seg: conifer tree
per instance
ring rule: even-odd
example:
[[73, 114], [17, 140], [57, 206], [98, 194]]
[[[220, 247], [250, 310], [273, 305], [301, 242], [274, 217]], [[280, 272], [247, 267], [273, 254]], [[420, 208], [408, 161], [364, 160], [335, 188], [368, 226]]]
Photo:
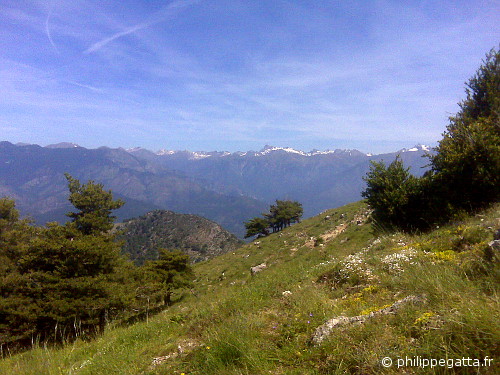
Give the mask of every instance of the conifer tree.
[[263, 236], [267, 236], [269, 233], [269, 229], [268, 231], [269, 223], [267, 219], [257, 217], [252, 219], [247, 222], [245, 222], [245, 226], [246, 230], [245, 238], [262, 235]]
[[[15, 207], [14, 200], [7, 198], [0, 198], [0, 205], [0, 344], [21, 340], [29, 336], [35, 331], [32, 322], [37, 313], [37, 307], [33, 305], [31, 297], [26, 292], [26, 281], [19, 272], [18, 265], [21, 259], [26, 252], [27, 246], [32, 237], [36, 235], [36, 228], [31, 227], [28, 220], [19, 220], [19, 213]], [[24, 317], [18, 320], [19, 315]]]
[[500, 200], [500, 51], [492, 49], [476, 73], [466, 84], [466, 99], [459, 103], [460, 111], [454, 116], [450, 117], [450, 122], [431, 160], [432, 171], [436, 187], [442, 198], [450, 202], [454, 207], [468, 211], [483, 207], [489, 203]]
[[383, 163], [374, 163], [366, 177], [367, 188], [362, 194], [374, 210], [373, 216], [379, 225], [409, 230], [428, 229], [433, 225], [445, 222], [461, 212], [472, 212], [500, 199], [500, 51], [492, 49], [476, 73], [466, 84], [466, 99], [459, 103], [460, 111], [452, 117], [434, 154], [430, 155], [431, 170], [419, 179], [412, 177], [399, 160], [394, 161], [387, 169]]
[[170, 304], [172, 293], [176, 290], [191, 286], [194, 274], [189, 261], [189, 256], [178, 250], [159, 249], [159, 257], [157, 260], [149, 261], [143, 266], [151, 283], [149, 287], [153, 290], [153, 294], [164, 304]]
[[261, 235], [265, 236], [269, 234], [269, 227], [273, 232], [278, 232], [294, 223], [299, 222], [303, 214], [302, 204], [296, 201], [286, 200], [276, 200], [276, 204], [271, 205], [268, 213], [263, 214], [264, 218], [256, 217], [245, 223], [245, 226], [247, 230], [245, 238], [251, 237], [257, 235]]
[[66, 173], [65, 175], [67, 179], [70, 193], [69, 200], [79, 212], [71, 212], [66, 215], [71, 218], [79, 231], [86, 235], [90, 234], [107, 232], [112, 229], [115, 217], [111, 215], [112, 210], [116, 210], [123, 206], [124, 202], [120, 200], [113, 200], [111, 191], [105, 191], [102, 184], [97, 184], [93, 181], [89, 181], [88, 183], [83, 185], [76, 179]]
[[0, 249], [0, 257], [5, 258], [9, 268], [3, 271], [0, 289], [0, 337], [3, 343], [21, 343], [25, 340], [35, 339], [57, 341], [75, 337], [80, 334], [92, 333], [103, 329], [107, 319], [124, 308], [133, 296], [122, 282], [120, 271], [126, 267], [126, 262], [121, 256], [119, 244], [114, 241], [114, 235], [108, 232], [113, 222], [111, 210], [121, 206], [122, 202], [113, 201], [111, 192], [103, 191], [102, 186], [91, 182], [82, 185], [76, 180], [67, 175], [71, 194], [70, 199], [80, 211], [72, 216], [75, 220], [62, 226], [56, 223], [50, 223], [46, 228], [32, 228], [33, 235], [18, 242], [12, 241], [12, 233], [16, 234], [16, 225], [18, 213], [14, 211], [12, 203], [8, 201], [0, 201], [0, 242], [10, 238], [10, 243]]

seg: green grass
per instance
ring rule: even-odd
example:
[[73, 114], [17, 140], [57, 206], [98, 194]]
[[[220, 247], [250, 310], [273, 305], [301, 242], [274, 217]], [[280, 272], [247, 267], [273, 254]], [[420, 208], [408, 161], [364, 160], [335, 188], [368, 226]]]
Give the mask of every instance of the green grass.
[[[424, 235], [414, 236], [400, 233], [375, 236], [366, 217], [367, 209], [362, 201], [329, 211], [229, 253], [195, 266], [197, 277], [194, 288], [168, 310], [128, 327], [109, 327], [101, 337], [91, 342], [76, 341], [61, 348], [36, 347], [24, 353], [8, 356], [0, 362], [0, 373], [11, 374], [259, 374], [356, 374], [401, 373], [402, 369], [381, 367], [381, 358], [459, 358], [466, 357], [482, 359], [487, 356], [499, 362], [500, 322], [498, 293], [499, 279], [498, 259], [485, 257], [486, 244], [492, 237], [492, 228], [499, 227], [500, 205], [482, 214]], [[367, 315], [409, 295], [424, 296], [426, 303], [419, 305], [407, 305], [395, 314], [374, 317], [362, 324], [341, 327], [319, 346], [310, 345], [310, 339], [316, 328], [332, 317]], [[477, 373], [475, 366], [433, 369], [405, 368], [410, 373]], [[267, 268], [253, 277], [250, 273], [250, 267], [266, 262]], [[500, 369], [496, 367], [481, 367], [480, 373], [494, 373]]]

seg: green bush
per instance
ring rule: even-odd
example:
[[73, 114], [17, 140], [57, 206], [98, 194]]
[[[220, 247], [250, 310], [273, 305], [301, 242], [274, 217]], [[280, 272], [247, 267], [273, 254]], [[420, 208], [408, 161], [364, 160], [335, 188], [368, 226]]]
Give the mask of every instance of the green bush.
[[387, 166], [382, 162], [373, 162], [369, 172], [365, 178], [368, 187], [361, 195], [366, 198], [368, 203], [373, 210], [372, 217], [378, 227], [383, 230], [402, 229], [410, 230], [420, 226], [421, 214], [417, 211], [421, 210], [423, 197], [422, 191], [423, 185], [420, 180], [413, 176], [409, 172], [409, 168], [405, 168], [399, 157]]
[[436, 183], [440, 189], [441, 197], [450, 202], [454, 207], [464, 209], [468, 211], [484, 207], [492, 202], [498, 201], [500, 197], [500, 86], [500, 51], [493, 50], [487, 55], [485, 60], [474, 76], [468, 81], [466, 91], [466, 99], [459, 103], [460, 111], [452, 117], [443, 138], [439, 143], [436, 154], [431, 157], [432, 172]]
[[115, 234], [110, 231], [113, 221], [111, 211], [120, 207], [123, 202], [113, 200], [111, 192], [104, 191], [102, 185], [93, 183], [83, 184], [67, 175], [70, 191], [70, 200], [78, 210], [69, 215], [73, 220], [63, 226], [53, 222], [46, 227], [29, 226], [27, 221], [20, 220], [13, 201], [0, 198], [0, 347], [15, 350], [25, 348], [33, 342], [64, 342], [73, 340], [78, 337], [91, 337], [103, 331], [106, 324], [113, 320], [124, 320], [134, 316], [140, 316], [169, 303], [174, 290], [189, 286], [193, 275], [187, 255], [176, 252], [160, 251], [160, 258], [139, 269], [121, 255], [120, 245], [115, 239]]

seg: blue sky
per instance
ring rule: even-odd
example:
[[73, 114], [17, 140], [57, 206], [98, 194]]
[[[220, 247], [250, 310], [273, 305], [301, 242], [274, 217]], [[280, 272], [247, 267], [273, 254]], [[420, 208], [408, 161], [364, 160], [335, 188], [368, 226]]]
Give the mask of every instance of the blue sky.
[[440, 138], [450, 115], [458, 110], [457, 102], [464, 98], [464, 83], [476, 70], [487, 52], [500, 43], [500, 1], [394, 1], [176, 0], [172, 1], [106, 0], [0, 0], [0, 140], [34, 143], [42, 145], [64, 141], [74, 142], [86, 147], [144, 147], [152, 150], [170, 149], [246, 151], [260, 149], [266, 144], [304, 150], [319, 149], [356, 148], [366, 152], [393, 151], [419, 143], [434, 145]]

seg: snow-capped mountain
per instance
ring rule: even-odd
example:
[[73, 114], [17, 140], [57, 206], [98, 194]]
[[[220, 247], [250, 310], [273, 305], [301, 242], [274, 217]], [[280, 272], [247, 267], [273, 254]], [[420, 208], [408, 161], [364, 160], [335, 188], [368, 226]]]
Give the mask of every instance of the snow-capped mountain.
[[401, 152], [416, 152], [420, 151], [429, 152], [431, 151], [431, 147], [424, 145], [423, 145], [420, 144], [408, 149], [405, 148], [400, 151]]
[[62, 142], [60, 143], [47, 145], [46, 148], [57, 149], [73, 148], [77, 148], [82, 147], [79, 145], [74, 143], [66, 142]]
[[[357, 150], [344, 149], [328, 150], [323, 151], [314, 149], [314, 150], [307, 152], [288, 147], [279, 147], [267, 145], [259, 151], [247, 151], [243, 152], [239, 151], [233, 153], [226, 151], [213, 151], [209, 152], [201, 151], [172, 150], [163, 149], [153, 153], [158, 156], [171, 156], [184, 157], [190, 160], [197, 160], [212, 157], [226, 157], [230, 156], [241, 157], [256, 157], [265, 156], [273, 154], [283, 154], [298, 155], [308, 157], [319, 155], [344, 154], [351, 154], [349, 155], [361, 154], [361, 152]], [[126, 151], [132, 153], [146, 152], [152, 152], [139, 147], [127, 149]]]
[[366, 154], [356, 150], [314, 150], [307, 152], [288, 147], [279, 147], [267, 145], [259, 151], [231, 152], [211, 151], [213, 152], [161, 150], [155, 153], [143, 150], [130, 150], [132, 154], [169, 170], [179, 171], [194, 179], [201, 181], [209, 188], [224, 194], [246, 195], [267, 202], [284, 198], [296, 199], [303, 203], [306, 215], [314, 215], [326, 209], [361, 199], [360, 193], [364, 188], [363, 176], [368, 172], [371, 160], [383, 160], [390, 164], [398, 154], [406, 165], [412, 168], [412, 172], [417, 175], [423, 174], [427, 160], [421, 157], [431, 148], [419, 145], [392, 153], [377, 155]]

